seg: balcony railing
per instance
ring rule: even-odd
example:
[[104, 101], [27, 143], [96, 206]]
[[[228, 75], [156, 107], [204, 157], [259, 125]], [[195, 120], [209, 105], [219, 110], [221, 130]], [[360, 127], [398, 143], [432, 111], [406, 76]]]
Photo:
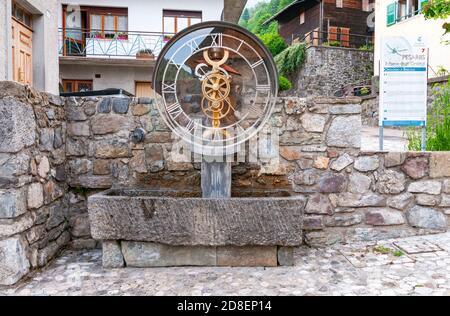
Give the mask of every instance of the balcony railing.
[[62, 56], [115, 58], [134, 59], [153, 59], [157, 57], [165, 45], [174, 34], [166, 33], [144, 32], [133, 32], [129, 31], [125, 32], [73, 29], [65, 28], [59, 30], [59, 55]]
[[300, 42], [304, 42], [308, 46], [324, 46], [335, 47], [354, 48], [368, 50], [373, 50], [373, 40], [371, 36], [364, 35], [358, 34], [335, 32], [323, 32], [316, 30], [314, 30], [302, 36], [298, 34], [292, 34], [292, 43]]

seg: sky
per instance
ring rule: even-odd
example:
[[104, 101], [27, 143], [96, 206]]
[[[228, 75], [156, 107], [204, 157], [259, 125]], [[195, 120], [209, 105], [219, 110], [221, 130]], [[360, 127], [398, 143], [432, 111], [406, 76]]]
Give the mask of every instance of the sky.
[[248, 0], [247, 3], [246, 7], [250, 8], [251, 7], [258, 3], [259, 2], [267, 2], [267, 0]]

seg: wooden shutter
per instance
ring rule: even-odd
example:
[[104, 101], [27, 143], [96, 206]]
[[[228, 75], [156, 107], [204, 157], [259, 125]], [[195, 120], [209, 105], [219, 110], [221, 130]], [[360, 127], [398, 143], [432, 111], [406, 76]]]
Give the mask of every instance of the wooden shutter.
[[395, 1], [387, 6], [387, 25], [389, 26], [395, 24], [396, 20], [397, 4]]
[[328, 29], [328, 40], [329, 42], [333, 41], [337, 41], [338, 29], [337, 27], [333, 26], [329, 26]]
[[340, 34], [341, 46], [344, 47], [349, 47], [350, 45], [350, 28], [342, 28], [341, 26], [340, 30]]

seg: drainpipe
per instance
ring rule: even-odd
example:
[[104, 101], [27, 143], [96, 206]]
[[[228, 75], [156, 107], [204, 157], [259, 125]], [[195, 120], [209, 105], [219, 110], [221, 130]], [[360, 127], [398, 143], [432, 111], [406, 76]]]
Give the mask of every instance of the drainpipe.
[[324, 1], [322, 0], [320, 0], [320, 6], [319, 23], [319, 46], [322, 43], [323, 29], [324, 10]]

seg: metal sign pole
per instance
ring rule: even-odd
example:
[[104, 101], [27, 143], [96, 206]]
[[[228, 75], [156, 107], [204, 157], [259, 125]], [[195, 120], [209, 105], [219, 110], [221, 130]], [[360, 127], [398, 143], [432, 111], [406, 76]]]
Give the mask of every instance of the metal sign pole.
[[426, 147], [427, 143], [426, 145], [427, 140], [426, 135], [426, 126], [425, 123], [422, 127], [422, 134], [421, 149], [423, 152], [426, 151], [427, 145]]
[[384, 151], [384, 128], [385, 127], [381, 126], [379, 128], [379, 149], [380, 151]]

